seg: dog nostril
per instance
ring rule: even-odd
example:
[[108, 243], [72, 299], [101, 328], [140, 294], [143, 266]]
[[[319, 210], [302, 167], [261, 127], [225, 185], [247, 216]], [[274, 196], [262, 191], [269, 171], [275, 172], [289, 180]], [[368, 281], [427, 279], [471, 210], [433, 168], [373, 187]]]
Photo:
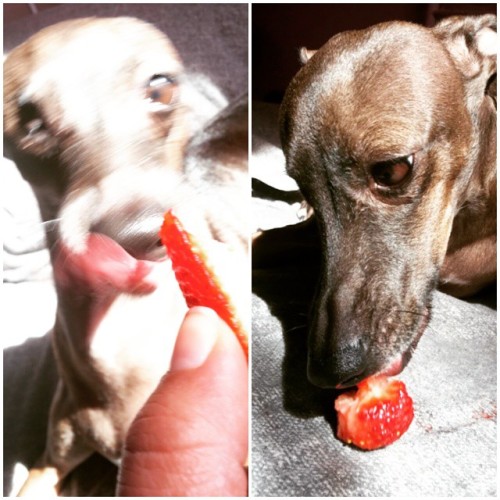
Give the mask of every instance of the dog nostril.
[[349, 378], [342, 381], [335, 386], [335, 388], [339, 389], [343, 389], [355, 386], [356, 385], [360, 382], [367, 377], [367, 376], [364, 371], [361, 372]]
[[161, 242], [152, 235], [146, 233], [138, 232], [122, 242], [124, 249], [134, 257], [139, 259], [150, 260], [157, 260], [163, 258], [165, 255], [165, 251]]
[[129, 204], [110, 211], [101, 219], [92, 225], [91, 232], [101, 233], [113, 239], [125, 250], [136, 259], [153, 260], [153, 261], [160, 260], [167, 257], [159, 236], [159, 232], [163, 218], [163, 211], [162, 207], [152, 205], [139, 200], [138, 202]]
[[366, 377], [368, 347], [361, 339], [356, 339], [344, 344], [340, 344], [337, 348], [328, 352], [320, 352], [309, 354], [308, 365], [308, 377], [311, 382], [316, 385], [323, 388], [334, 388], [347, 387], [355, 385]]
[[162, 259], [166, 257], [166, 251], [161, 241], [158, 236], [157, 224], [154, 223], [150, 224], [145, 223], [143, 224], [133, 224], [123, 229], [121, 233], [116, 235], [116, 241], [130, 254], [137, 259], [150, 260], [154, 261]]

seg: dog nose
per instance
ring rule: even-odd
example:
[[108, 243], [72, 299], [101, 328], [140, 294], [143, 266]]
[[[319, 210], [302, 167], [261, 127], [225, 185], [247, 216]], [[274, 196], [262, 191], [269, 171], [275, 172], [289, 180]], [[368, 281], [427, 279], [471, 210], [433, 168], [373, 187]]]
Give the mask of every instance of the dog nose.
[[343, 388], [355, 385], [366, 377], [368, 347], [364, 341], [360, 338], [351, 339], [338, 343], [333, 349], [318, 351], [313, 350], [309, 352], [308, 363], [308, 378], [313, 384], [323, 388]]
[[166, 256], [165, 250], [158, 235], [158, 229], [161, 225], [161, 219], [149, 224], [143, 224], [139, 223], [128, 226], [116, 240], [130, 255], [137, 259], [156, 261]]
[[91, 231], [104, 234], [114, 240], [131, 255], [136, 259], [156, 260], [160, 259], [166, 255], [163, 247], [159, 238], [159, 232], [163, 219], [164, 208], [146, 203], [136, 202], [118, 211], [111, 211], [97, 223], [92, 226]]

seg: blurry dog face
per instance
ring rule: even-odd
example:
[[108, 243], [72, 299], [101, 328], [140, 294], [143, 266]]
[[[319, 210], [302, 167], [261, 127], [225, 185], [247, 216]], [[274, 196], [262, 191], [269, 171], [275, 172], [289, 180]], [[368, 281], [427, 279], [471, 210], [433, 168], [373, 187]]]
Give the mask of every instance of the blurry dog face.
[[82, 19], [70, 21], [43, 30], [13, 51], [6, 60], [4, 67], [4, 133], [6, 149], [33, 188], [38, 199], [44, 221], [58, 221], [59, 232], [48, 231], [49, 245], [59, 237], [71, 251], [82, 251], [89, 232], [99, 232], [112, 238], [136, 258], [155, 258], [158, 252], [157, 233], [162, 214], [178, 199], [184, 150], [189, 136], [183, 94], [183, 66], [175, 49], [163, 34], [150, 25], [135, 19], [118, 18], [114, 19]]

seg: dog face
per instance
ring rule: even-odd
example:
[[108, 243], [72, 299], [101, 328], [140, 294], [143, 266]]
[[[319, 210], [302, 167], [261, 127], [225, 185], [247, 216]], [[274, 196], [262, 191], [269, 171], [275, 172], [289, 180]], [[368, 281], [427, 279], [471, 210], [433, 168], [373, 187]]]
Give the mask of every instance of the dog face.
[[444, 44], [429, 30], [407, 23], [386, 23], [363, 31], [340, 33], [314, 54], [293, 80], [286, 93], [281, 112], [281, 136], [289, 174], [297, 181], [317, 220], [322, 241], [323, 269], [313, 308], [309, 340], [308, 377], [318, 385], [328, 387], [352, 385], [377, 372], [397, 373], [405, 366], [429, 319], [432, 290], [437, 286], [440, 268], [444, 260], [455, 214], [474, 166], [474, 121], [468, 108], [468, 90], [462, 74]]
[[183, 67], [178, 55], [168, 39], [153, 27], [138, 20], [126, 18], [110, 19], [83, 19], [64, 22], [41, 31], [13, 51], [6, 60], [4, 68], [4, 134], [6, 149], [34, 189], [45, 221], [57, 220], [59, 231], [47, 231], [50, 246], [59, 238], [73, 252], [82, 251], [89, 232], [98, 232], [111, 237], [136, 258], [155, 258], [159, 251], [157, 234], [162, 214], [174, 203], [181, 179], [183, 154], [188, 137], [182, 88]]

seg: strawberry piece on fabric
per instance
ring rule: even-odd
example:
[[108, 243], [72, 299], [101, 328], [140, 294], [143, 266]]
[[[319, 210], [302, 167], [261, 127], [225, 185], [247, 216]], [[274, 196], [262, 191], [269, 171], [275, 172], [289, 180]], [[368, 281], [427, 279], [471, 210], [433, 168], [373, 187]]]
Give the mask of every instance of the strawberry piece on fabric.
[[407, 392], [404, 382], [382, 376], [375, 376], [366, 379], [359, 384], [357, 389], [340, 395], [335, 402], [338, 419], [337, 436], [340, 440], [364, 450], [372, 450], [387, 446], [401, 437], [409, 427], [414, 417], [413, 402]]

